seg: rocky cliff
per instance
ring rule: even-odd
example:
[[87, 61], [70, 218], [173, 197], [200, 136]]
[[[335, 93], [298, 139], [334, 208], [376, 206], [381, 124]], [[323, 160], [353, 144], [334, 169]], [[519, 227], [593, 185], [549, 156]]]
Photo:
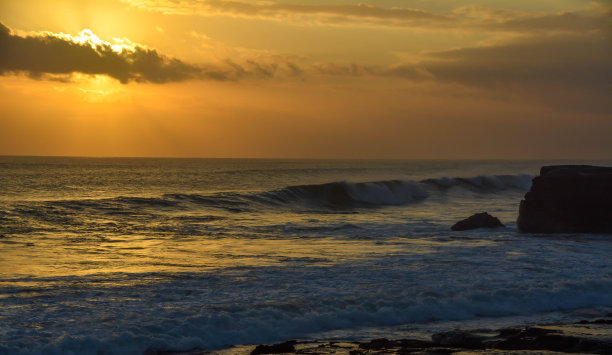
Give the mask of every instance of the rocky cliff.
[[530, 190], [521, 201], [517, 223], [519, 231], [526, 233], [612, 233], [612, 167], [603, 167], [583, 165], [559, 165], [541, 167], [540, 175], [534, 178]]

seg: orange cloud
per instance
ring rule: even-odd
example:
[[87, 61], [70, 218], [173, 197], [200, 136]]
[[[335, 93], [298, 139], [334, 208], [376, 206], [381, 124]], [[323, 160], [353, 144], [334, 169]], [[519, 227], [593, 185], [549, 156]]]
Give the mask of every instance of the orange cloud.
[[[477, 46], [420, 54], [414, 62], [385, 66], [374, 66], [361, 63], [307, 63], [299, 59], [273, 55], [237, 61], [231, 57], [214, 63], [190, 64], [164, 55], [153, 49], [126, 41], [114, 44], [103, 41], [89, 31], [84, 31], [78, 36], [43, 32], [24, 37], [16, 35], [8, 28], [0, 24], [0, 73], [26, 72], [30, 77], [61, 81], [70, 80], [73, 73], [106, 75], [125, 83], [132, 81], [139, 82], [167, 83], [192, 79], [224, 81], [249, 80], [285, 80], [293, 78], [304, 80], [315, 77], [362, 77], [397, 78], [417, 82], [448, 83], [483, 89], [495, 88], [501, 91], [516, 91], [541, 98], [552, 105], [572, 105], [579, 109], [604, 112], [612, 109], [609, 99], [609, 84], [612, 80], [612, 52], [609, 35], [604, 31], [596, 31], [578, 35], [569, 33], [542, 36], [520, 37], [511, 42], [487, 46]], [[574, 93], [571, 100], [557, 98], [560, 93]]]
[[63, 34], [54, 34], [46, 32], [23, 37], [15, 34], [7, 27], [0, 23], [0, 73], [15, 72], [25, 72], [34, 78], [46, 75], [68, 75], [73, 73], [96, 74], [108, 75], [124, 83], [131, 81], [160, 83], [185, 80], [201, 74], [203, 69], [185, 63], [177, 59], [168, 57], [152, 49], [139, 45], [112, 44], [101, 40], [90, 31], [86, 30], [82, 31], [80, 36], [75, 37]]

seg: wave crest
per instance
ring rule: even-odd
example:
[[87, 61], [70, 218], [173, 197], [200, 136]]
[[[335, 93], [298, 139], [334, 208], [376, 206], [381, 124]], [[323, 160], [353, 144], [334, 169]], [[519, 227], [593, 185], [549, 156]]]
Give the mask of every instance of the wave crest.
[[451, 178], [447, 177], [426, 179], [421, 181], [424, 184], [436, 187], [443, 190], [447, 190], [454, 187], [466, 188], [474, 191], [486, 193], [487, 192], [494, 192], [506, 190], [529, 190], [533, 176], [526, 174], [521, 174], [517, 175], [484, 175], [473, 177], [455, 177]]
[[190, 208], [194, 205], [239, 213], [261, 208], [313, 208], [318, 211], [333, 211], [390, 206], [408, 205], [420, 202], [430, 197], [456, 189], [465, 190], [479, 194], [494, 194], [509, 191], [526, 191], [530, 188], [532, 176], [523, 174], [521, 175], [502, 175], [467, 177], [452, 177], [432, 178], [419, 181], [405, 180], [390, 180], [366, 182], [348, 182], [344, 181], [316, 184], [289, 186], [281, 189], [261, 192], [221, 192], [210, 194], [173, 193], [157, 197], [119, 196], [114, 198], [67, 200], [40, 202], [15, 208], [13, 212], [29, 215], [43, 214], [47, 219], [56, 214], [63, 217], [66, 212], [90, 210], [110, 214], [154, 213], [157, 209], [179, 209]]
[[336, 182], [320, 184], [292, 186], [277, 190], [265, 192], [257, 195], [254, 199], [264, 203], [279, 205], [302, 203], [319, 206], [337, 208], [389, 206], [416, 203], [427, 199], [430, 195], [455, 188], [468, 190], [479, 193], [496, 193], [511, 190], [527, 191], [531, 185], [532, 176], [524, 173], [519, 175], [499, 175], [468, 177], [452, 177], [432, 178], [419, 181], [403, 180], [391, 180], [355, 183], [351, 182]]
[[418, 183], [411, 181], [390, 180], [384, 181], [355, 183], [349, 182], [336, 182], [321, 184], [293, 186], [278, 190], [262, 193], [263, 197], [282, 204], [300, 202], [329, 207], [360, 207], [390, 205], [402, 205], [421, 201], [428, 197], [428, 193]]

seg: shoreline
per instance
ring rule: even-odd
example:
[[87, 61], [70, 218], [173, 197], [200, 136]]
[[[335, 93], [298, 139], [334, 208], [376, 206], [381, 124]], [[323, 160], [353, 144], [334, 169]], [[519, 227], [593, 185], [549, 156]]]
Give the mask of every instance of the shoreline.
[[365, 354], [420, 354], [424, 355], [443, 354], [510, 354], [514, 355], [557, 354], [579, 353], [584, 354], [612, 354], [612, 312], [603, 316], [571, 323], [554, 323], [531, 325], [519, 325], [493, 329], [458, 329], [432, 334], [430, 340], [408, 338], [394, 339], [380, 338], [367, 341], [341, 340], [290, 340], [274, 344], [238, 345], [222, 350], [208, 350], [197, 348], [186, 350], [165, 350], [147, 349], [142, 355], [199, 355], [208, 354], [231, 355], [296, 354], [306, 354], [310, 355], [321, 354], [356, 355]]

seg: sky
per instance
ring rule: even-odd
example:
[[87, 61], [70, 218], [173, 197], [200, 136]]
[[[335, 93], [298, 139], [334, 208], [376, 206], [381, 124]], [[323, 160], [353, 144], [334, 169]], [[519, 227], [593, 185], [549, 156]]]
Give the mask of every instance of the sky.
[[512, 159], [612, 159], [612, 3], [605, 1], [555, 0], [439, 0], [271, 0], [0, 0], [0, 155], [261, 158]]

